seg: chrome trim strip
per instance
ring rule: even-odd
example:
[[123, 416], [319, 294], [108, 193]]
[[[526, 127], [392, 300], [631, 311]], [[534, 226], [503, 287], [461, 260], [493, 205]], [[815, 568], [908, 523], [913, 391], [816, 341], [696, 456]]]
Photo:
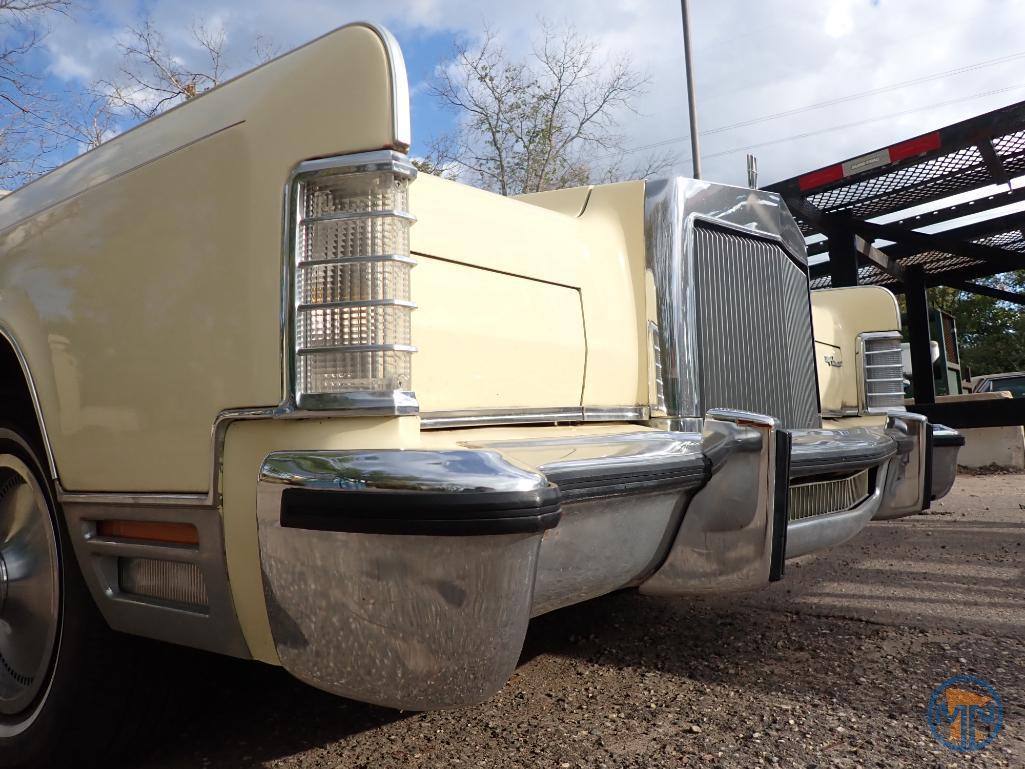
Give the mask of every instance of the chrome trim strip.
[[645, 421], [649, 416], [650, 411], [648, 407], [638, 406], [610, 407], [592, 407], [584, 406], [583, 411], [583, 421]]
[[[296, 309], [301, 312], [320, 309], [339, 309], [365, 307], [390, 306], [404, 307], [414, 309], [417, 307], [416, 303], [408, 300], [388, 299], [373, 299], [371, 300], [350, 300], [327, 302], [312, 304], [298, 304]], [[316, 348], [303, 348], [306, 349], [318, 349]], [[346, 348], [351, 350], [351, 346]]]
[[417, 264], [416, 260], [412, 257], [395, 254], [388, 254], [384, 255], [366, 255], [329, 259], [316, 259], [300, 261], [296, 263], [297, 268], [302, 269], [309, 267], [342, 265], [356, 263], [379, 262], [398, 262], [413, 265]]
[[97, 492], [67, 492], [62, 489], [58, 489], [58, 496], [61, 504], [91, 504], [115, 506], [188, 506], [202, 507], [209, 506], [209, 494], [141, 493], [133, 492], [119, 493]]
[[407, 153], [412, 143], [411, 134], [410, 97], [407, 71], [401, 47], [395, 37], [387, 28], [368, 22], [360, 22], [374, 32], [381, 38], [385, 48], [391, 74], [393, 118], [393, 130], [398, 149]]
[[162, 544], [150, 544], [138, 542], [87, 536], [86, 547], [89, 553], [96, 556], [130, 557], [180, 562], [195, 562], [198, 551], [195, 547], [190, 547]]
[[[372, 352], [389, 351], [416, 352], [417, 348], [413, 345], [399, 344], [364, 344], [360, 345], [345, 345], [314, 347], [303, 347], [296, 350], [296, 355], [302, 356], [326, 352]], [[321, 393], [307, 394], [303, 393], [299, 397], [320, 396], [334, 396], [334, 393]], [[361, 391], [352, 391], [337, 394], [342, 396], [356, 394]]]
[[301, 394], [296, 402], [296, 407], [278, 411], [273, 415], [277, 418], [309, 418], [313, 416], [320, 418], [336, 416], [340, 417], [353, 416], [358, 412], [358, 416], [413, 415], [418, 413], [419, 407], [414, 393], [403, 391], [376, 392], [372, 391], [355, 391], [335, 394]]
[[791, 479], [804, 478], [839, 471], [851, 471], [875, 466], [888, 460], [898, 452], [897, 443], [881, 428], [858, 427], [839, 430], [792, 430]]
[[301, 217], [298, 221], [298, 225], [315, 224], [320, 222], [341, 221], [349, 221], [373, 218], [397, 218], [416, 223], [416, 217], [408, 212], [395, 209], [376, 209], [371, 211], [359, 212], [333, 212], [307, 217]]
[[359, 173], [390, 172], [411, 180], [415, 179], [417, 172], [408, 157], [402, 152], [385, 149], [312, 159], [300, 162], [292, 172], [293, 177], [299, 174], [334, 175], [341, 173]]
[[648, 417], [648, 408], [639, 406], [607, 407], [586, 407], [573, 406], [544, 409], [475, 409], [425, 412], [420, 414], [421, 430], [428, 430], [499, 425], [536, 424], [563, 422], [626, 421], [645, 421]]

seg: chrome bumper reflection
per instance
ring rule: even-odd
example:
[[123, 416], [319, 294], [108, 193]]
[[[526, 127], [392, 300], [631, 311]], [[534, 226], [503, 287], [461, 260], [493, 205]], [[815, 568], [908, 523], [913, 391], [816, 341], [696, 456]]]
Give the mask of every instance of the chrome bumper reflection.
[[712, 411], [705, 419], [703, 434], [703, 451], [710, 461], [711, 478], [692, 500], [666, 559], [659, 569], [641, 585], [641, 593], [676, 595], [757, 588], [782, 575], [782, 539], [785, 529], [785, 499], [789, 453], [785, 433], [774, 418], [742, 412]]
[[926, 417], [913, 413], [902, 413], [889, 416], [886, 429], [895, 437], [899, 450], [888, 465], [887, 478], [882, 502], [873, 518], [881, 520], [898, 518], [916, 514], [927, 508], [931, 498], [927, 477], [930, 458], [929, 425]]
[[[283, 667], [308, 683], [348, 697], [403, 709], [432, 709], [480, 702], [502, 687], [516, 665], [530, 617], [624, 587], [637, 586], [645, 593], [678, 595], [758, 588], [782, 575], [784, 558], [836, 543], [856, 534], [878, 507], [896, 443], [883, 431], [784, 431], [772, 417], [717, 409], [707, 414], [701, 433], [642, 431], [604, 436], [476, 443], [441, 451], [394, 450], [285, 452], [268, 455], [260, 471], [257, 514], [264, 587], [274, 641]], [[814, 472], [857, 472], [869, 466], [877, 482], [871, 498], [854, 510], [787, 525], [789, 478], [814, 478]]]
[[287, 452], [268, 455], [260, 471], [257, 518], [265, 594], [274, 642], [284, 668], [308, 683], [347, 697], [404, 709], [432, 709], [480, 702], [502, 687], [516, 666], [530, 616], [629, 585], [648, 575], [667, 550], [689, 493], [706, 481], [706, 464], [698, 434], [648, 432], [595, 438], [487, 444], [446, 451]]

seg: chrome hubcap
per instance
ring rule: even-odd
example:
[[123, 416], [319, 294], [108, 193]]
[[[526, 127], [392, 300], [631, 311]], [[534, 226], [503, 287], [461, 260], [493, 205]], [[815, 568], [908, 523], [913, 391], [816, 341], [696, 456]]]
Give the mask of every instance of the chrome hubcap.
[[31, 704], [45, 683], [57, 633], [59, 610], [58, 562], [55, 535], [45, 496], [28, 467], [19, 459], [11, 455], [0, 455], [0, 715], [16, 715]]

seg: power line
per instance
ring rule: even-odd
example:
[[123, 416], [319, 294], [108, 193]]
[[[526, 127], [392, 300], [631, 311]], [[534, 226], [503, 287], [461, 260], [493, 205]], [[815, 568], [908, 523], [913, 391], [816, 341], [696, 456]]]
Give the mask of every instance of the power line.
[[948, 100], [874, 117], [821, 129], [795, 134], [777, 139], [760, 142], [709, 154], [704, 154], [705, 158], [721, 157], [758, 148], [787, 142], [882, 121], [935, 108], [949, 105], [1025, 88], [1025, 85], [1015, 85]]
[[[763, 147], [811, 137], [835, 131], [856, 127], [923, 111], [929, 109], [981, 98], [1014, 90], [1025, 88], [1025, 85], [1016, 85], [988, 91], [922, 106], [884, 115], [792, 135], [775, 139], [734, 148], [709, 154], [703, 154], [704, 158], [722, 157]], [[687, 162], [686, 158], [681, 162]]]
[[[1025, 58], [1025, 50], [1004, 56], [949, 70], [922, 76], [904, 81], [803, 106], [700, 131], [701, 136], [717, 134], [753, 125], [828, 107], [858, 99], [890, 92], [903, 88], [973, 71]], [[683, 135], [662, 140], [624, 150], [623, 155], [654, 149], [689, 140], [690, 135]], [[705, 157], [713, 157], [717, 155], [705, 155]], [[616, 157], [614, 153], [607, 158]]]

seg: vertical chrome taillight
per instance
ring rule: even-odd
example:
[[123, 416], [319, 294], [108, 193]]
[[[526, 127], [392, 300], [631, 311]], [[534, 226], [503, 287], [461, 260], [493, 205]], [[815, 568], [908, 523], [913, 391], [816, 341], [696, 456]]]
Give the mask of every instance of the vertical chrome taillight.
[[859, 334], [857, 344], [860, 373], [861, 408], [863, 413], [882, 413], [895, 410], [904, 410], [904, 382], [901, 350], [902, 336], [897, 330], [889, 332], [871, 332]]
[[409, 213], [408, 187], [416, 172], [405, 156], [389, 150], [306, 162], [298, 168], [291, 186], [290, 334], [292, 351], [291, 386], [298, 409], [348, 411], [360, 413], [416, 413], [417, 405], [411, 389], [411, 328], [410, 271], [415, 261], [410, 257], [409, 228], [415, 218]]

